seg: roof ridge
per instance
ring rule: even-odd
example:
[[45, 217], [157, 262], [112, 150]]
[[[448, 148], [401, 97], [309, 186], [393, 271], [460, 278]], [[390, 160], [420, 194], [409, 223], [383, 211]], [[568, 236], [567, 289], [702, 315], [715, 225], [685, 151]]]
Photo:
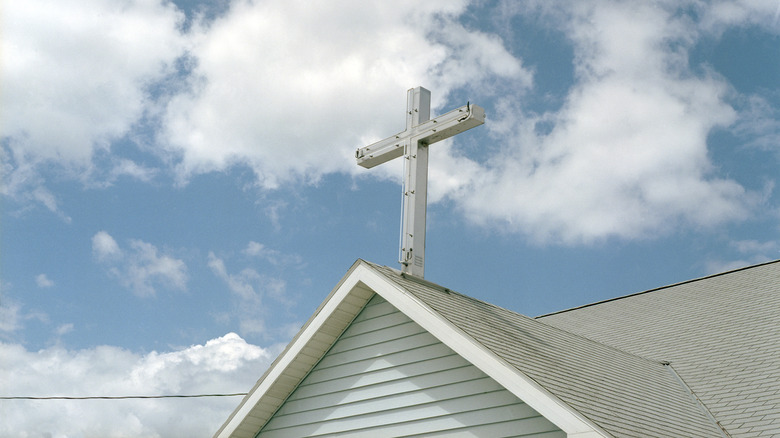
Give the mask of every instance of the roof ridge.
[[387, 266], [378, 264], [364, 260], [362, 261], [376, 268], [383, 268], [388, 269], [400, 277], [406, 280], [412, 281], [424, 286], [433, 288], [449, 294], [454, 294], [473, 301], [489, 306], [509, 311], [528, 318], [533, 319], [533, 318], [527, 316], [502, 307], [494, 304], [446, 287], [426, 279], [411, 274], [405, 273], [397, 269]]
[[642, 291], [607, 299], [570, 308], [544, 314], [532, 318], [534, 319], [540, 319], [545, 317], [568, 312], [623, 299], [671, 288], [727, 275], [746, 270], [757, 268], [776, 263], [780, 263], [780, 259], [770, 261], [734, 269], [714, 274], [704, 276], [663, 286]]

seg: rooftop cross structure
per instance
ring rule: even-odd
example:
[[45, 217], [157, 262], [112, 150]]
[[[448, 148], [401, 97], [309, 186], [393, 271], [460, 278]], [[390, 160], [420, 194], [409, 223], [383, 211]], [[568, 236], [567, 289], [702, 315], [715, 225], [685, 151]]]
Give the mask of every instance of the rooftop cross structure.
[[406, 129], [398, 134], [356, 150], [357, 163], [362, 167], [370, 168], [402, 156], [405, 160], [405, 172], [403, 190], [403, 218], [400, 257], [403, 272], [423, 278], [424, 274], [425, 239], [427, 201], [428, 145], [448, 138], [484, 123], [485, 117], [484, 109], [476, 105], [468, 104], [430, 120], [431, 92], [421, 86], [407, 91]]

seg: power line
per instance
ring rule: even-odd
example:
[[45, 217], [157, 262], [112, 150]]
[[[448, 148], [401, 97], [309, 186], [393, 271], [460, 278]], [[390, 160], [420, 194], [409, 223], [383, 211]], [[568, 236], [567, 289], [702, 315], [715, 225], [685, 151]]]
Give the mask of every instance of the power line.
[[225, 397], [244, 396], [248, 393], [224, 393], [222, 394], [205, 394], [183, 395], [142, 395], [120, 396], [34, 396], [0, 396], [0, 400], [113, 400], [136, 399], [154, 399], [177, 398], [196, 398], [219, 397]]

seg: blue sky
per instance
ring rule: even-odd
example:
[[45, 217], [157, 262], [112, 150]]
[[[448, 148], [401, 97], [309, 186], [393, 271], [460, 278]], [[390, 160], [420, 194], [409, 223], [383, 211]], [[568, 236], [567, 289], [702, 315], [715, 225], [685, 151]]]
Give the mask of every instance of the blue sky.
[[[354, 150], [403, 130], [406, 89], [421, 85], [432, 91], [434, 116], [471, 102], [486, 108], [487, 123], [431, 148], [425, 279], [530, 316], [541, 314], [780, 258], [780, 196], [777, 188], [780, 151], [780, 5], [777, 1], [583, 2], [350, 1], [317, 3], [290, 1], [31, 0], [4, 4], [0, 96], [2, 197], [0, 246], [0, 396], [111, 395], [246, 391], [357, 258], [397, 267], [401, 169], [397, 162], [366, 170], [355, 165]], [[0, 401], [0, 436], [82, 436], [122, 431], [134, 436], [210, 436], [238, 402], [237, 398], [160, 401]]]

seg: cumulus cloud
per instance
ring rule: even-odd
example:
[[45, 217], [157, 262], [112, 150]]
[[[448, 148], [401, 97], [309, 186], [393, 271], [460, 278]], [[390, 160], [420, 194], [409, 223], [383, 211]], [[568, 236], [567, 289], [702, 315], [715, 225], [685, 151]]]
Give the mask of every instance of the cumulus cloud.
[[112, 236], [105, 231], [100, 231], [92, 237], [92, 246], [93, 254], [100, 260], [104, 260], [121, 256], [121, 252], [117, 243]]
[[464, 157], [432, 157], [433, 174], [458, 175], [457, 181], [442, 185], [447, 192], [432, 195], [451, 198], [472, 222], [525, 233], [543, 242], [582, 243], [611, 237], [643, 239], [679, 226], [705, 227], [745, 218], [762, 196], [749, 192], [735, 181], [717, 177], [708, 156], [707, 136], [714, 129], [732, 124], [738, 115], [726, 101], [729, 85], [713, 73], [694, 74], [687, 63], [687, 51], [698, 34], [687, 18], [677, 15], [673, 6], [668, 8], [619, 2], [577, 2], [563, 12], [557, 9], [541, 13], [542, 17], [567, 32], [574, 49], [576, 81], [560, 110], [537, 115], [526, 111], [522, 104], [507, 97], [499, 108], [493, 132], [501, 146], [494, 159], [480, 165]]
[[[118, 347], [102, 346], [81, 350], [69, 350], [59, 347], [52, 347], [37, 351], [28, 351], [21, 345], [0, 343], [0, 382], [4, 395], [27, 396], [113, 396], [235, 393], [247, 392], [269, 364], [276, 352], [247, 343], [236, 334], [230, 333], [205, 343], [167, 352], [153, 352], [141, 355]], [[239, 402], [239, 397], [222, 398], [68, 401], [32, 401], [16, 400], [3, 402], [3, 420], [0, 424], [0, 437], [39, 436], [69, 437], [114, 436], [177, 437], [208, 436], [215, 432]]]
[[87, 166], [95, 148], [106, 148], [111, 140], [123, 136], [143, 114], [149, 98], [146, 88], [169, 73], [175, 59], [182, 54], [184, 40], [177, 29], [184, 16], [170, 3], [153, 0], [136, 0], [120, 3], [107, 0], [66, 0], [54, 2], [42, 0], [9, 3], [4, 7], [2, 48], [3, 56], [2, 80], [4, 92], [0, 97], [0, 117], [4, 122], [3, 135], [17, 152], [17, 158], [53, 160]]
[[129, 241], [129, 245], [126, 249], [122, 250], [111, 235], [104, 231], [100, 231], [92, 237], [92, 247], [93, 253], [97, 260], [109, 267], [109, 273], [120, 280], [123, 285], [131, 290], [138, 296], [153, 296], [159, 286], [181, 290], [185, 289], [188, 278], [187, 267], [184, 261], [165, 254], [159, 254], [157, 247], [149, 243], [134, 239]]
[[737, 1], [717, 0], [704, 7], [699, 6], [702, 17], [702, 26], [705, 30], [718, 33], [730, 26], [758, 25], [780, 34], [777, 26], [780, 13], [780, 5], [774, 0], [743, 0]]
[[46, 274], [40, 274], [35, 277], [35, 280], [38, 287], [43, 288], [49, 288], [53, 286], [54, 286], [54, 282], [48, 278]]
[[[435, 90], [433, 105], [438, 106], [454, 89], [467, 85], [478, 88], [489, 79], [499, 77], [515, 82], [520, 89], [531, 84], [531, 75], [496, 37], [464, 28], [456, 19], [465, 9], [466, 1], [439, 0], [422, 3], [410, 0], [389, 3], [377, 0], [314, 4], [304, 1], [234, 1], [225, 15], [192, 31], [192, 55], [197, 61], [191, 80], [191, 92], [176, 96], [167, 107], [165, 122], [167, 148], [181, 158], [177, 169], [182, 180], [197, 173], [221, 170], [238, 163], [252, 167], [262, 188], [273, 188], [283, 181], [316, 181], [321, 175], [336, 171], [357, 172], [353, 155], [356, 148], [403, 129], [404, 90], [419, 84]], [[377, 105], [389, 101], [395, 105]]]
[[[184, 17], [171, 2], [155, 0], [132, 0], [125, 2], [106, 0], [30, 0], [3, 5], [2, 23], [3, 35], [0, 44], [3, 61], [0, 65], [0, 117], [3, 127], [0, 137], [0, 176], [3, 182], [0, 192], [24, 206], [39, 204], [70, 223], [70, 218], [61, 208], [59, 200], [43, 173], [56, 169], [71, 178], [87, 182], [104, 173], [93, 160], [97, 151], [110, 153], [113, 142], [129, 134], [147, 114], [154, 113], [157, 103], [152, 94], [152, 86], [175, 72], [175, 61], [184, 54], [186, 40], [179, 29]], [[149, 178], [149, 171], [120, 160], [119, 165], [105, 178], [114, 179], [120, 174], [144, 180]]]
[[[708, 153], [707, 138], [716, 129], [730, 127], [763, 147], [775, 147], [777, 135], [776, 111], [766, 99], [747, 97], [743, 108], [735, 108], [727, 96], [733, 92], [726, 80], [707, 66], [690, 66], [688, 53], [703, 37], [716, 37], [734, 26], [756, 25], [776, 34], [777, 3], [772, 0], [690, 2], [684, 12], [676, 1], [638, 5], [619, 1], [581, 1], [555, 7], [542, 2], [504, 2], [502, 14], [533, 14], [538, 24], [564, 32], [573, 49], [575, 81], [559, 109], [539, 114], [525, 106], [523, 97], [534, 91], [533, 69], [508, 50], [498, 35], [476, 30], [458, 21], [469, 11], [466, 0], [400, 1], [389, 4], [380, 0], [316, 4], [300, 0], [232, 1], [224, 12], [206, 22], [195, 17], [185, 31], [182, 13], [169, 1], [131, 0], [123, 8], [108, 0], [68, 1], [42, 5], [36, 0], [8, 5], [3, 50], [10, 62], [3, 65], [4, 88], [0, 109], [6, 127], [3, 134], [3, 193], [41, 205], [69, 220], [37, 171], [43, 162], [90, 168], [96, 151], [106, 152], [109, 170], [100, 171], [108, 184], [123, 176], [149, 182], [158, 171], [111, 154], [111, 142], [129, 134], [147, 115], [156, 131], [148, 136], [156, 145], [146, 151], [160, 155], [184, 184], [194, 175], [246, 165], [253, 170], [259, 187], [272, 190], [284, 182], [311, 183], [332, 171], [366, 176], [354, 163], [353, 150], [403, 129], [404, 90], [420, 84], [432, 90], [435, 115], [451, 95], [473, 92], [496, 102], [488, 116], [490, 159], [477, 161], [449, 143], [431, 148], [430, 201], [450, 200], [472, 223], [527, 235], [540, 242], [584, 243], [612, 237], [631, 239], [653, 236], [678, 226], [705, 227], [745, 219], [760, 199], [735, 181], [718, 176]], [[373, 177], [396, 178], [393, 165], [370, 170]], [[159, 100], [149, 90], [163, 88]]]

